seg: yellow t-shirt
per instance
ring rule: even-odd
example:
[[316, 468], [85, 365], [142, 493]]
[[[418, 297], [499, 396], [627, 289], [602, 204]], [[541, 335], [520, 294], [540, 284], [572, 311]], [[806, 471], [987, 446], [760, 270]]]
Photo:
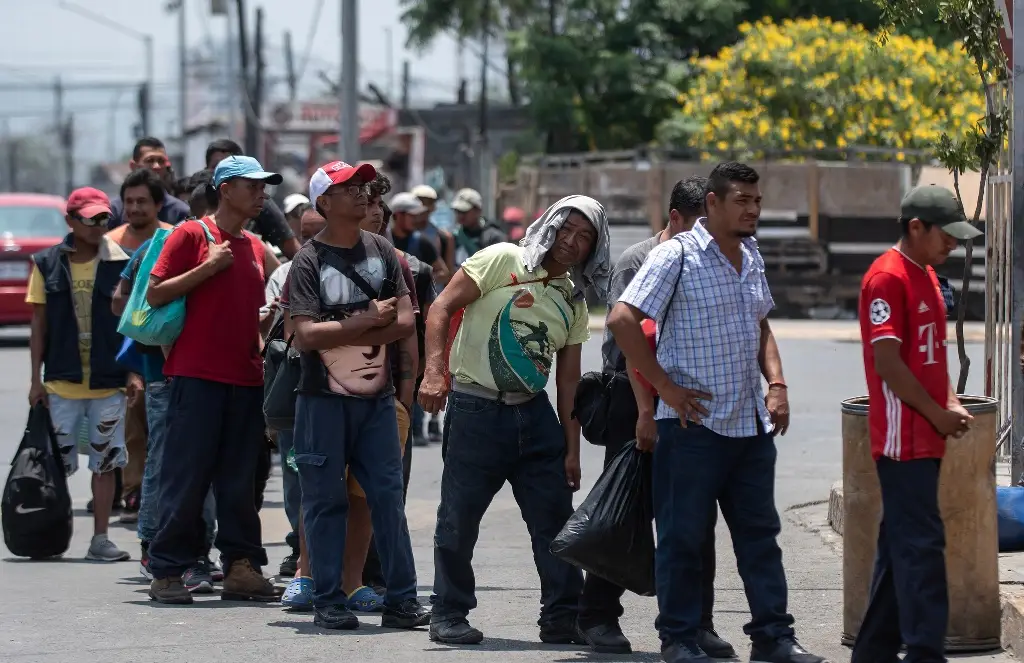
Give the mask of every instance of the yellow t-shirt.
[[[66, 381], [44, 382], [47, 392], [62, 398], [72, 400], [97, 399], [107, 398], [119, 392], [118, 388], [94, 390], [89, 388], [90, 367], [92, 298], [97, 264], [97, 259], [86, 263], [70, 262], [73, 301], [78, 324], [79, 349], [81, 358], [83, 379], [81, 383]], [[46, 305], [44, 279], [37, 265], [33, 264], [26, 296], [26, 303], [37, 305]]]
[[589, 314], [585, 300], [573, 300], [573, 282], [565, 276], [552, 279], [545, 284], [546, 271], [540, 267], [534, 272], [527, 272], [522, 262], [522, 249], [515, 244], [501, 243], [482, 249], [461, 265], [462, 270], [481, 289], [481, 297], [466, 308], [463, 320], [453, 344], [449, 361], [452, 376], [459, 382], [472, 382], [497, 391], [535, 393], [546, 387], [555, 354], [566, 346], [582, 344], [589, 339]]

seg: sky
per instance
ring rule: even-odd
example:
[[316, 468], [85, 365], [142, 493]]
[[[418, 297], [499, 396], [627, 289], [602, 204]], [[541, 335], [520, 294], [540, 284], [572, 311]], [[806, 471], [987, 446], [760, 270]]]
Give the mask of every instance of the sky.
[[[143, 41], [61, 8], [61, 0], [4, 1], [0, 29], [0, 132], [39, 134], [48, 132], [54, 121], [54, 79], [59, 75], [64, 83], [110, 81], [137, 84], [146, 78]], [[375, 0], [359, 3], [360, 89], [371, 80], [387, 93], [389, 82], [397, 99], [403, 59], [411, 60], [411, 97], [414, 103], [429, 106], [439, 101], [454, 101], [457, 76], [457, 48], [453, 39], [444, 36], [423, 53], [405, 50], [406, 32], [400, 21], [400, 0]], [[281, 81], [285, 70], [284, 33], [290, 30], [297, 68], [304, 70], [298, 97], [315, 98], [326, 89], [319, 76], [320, 70], [336, 76], [340, 66], [340, 0], [247, 0], [249, 34], [254, 30], [256, 6], [264, 8], [268, 78]], [[156, 112], [151, 133], [166, 136], [177, 133], [178, 17], [163, 10], [168, 0], [76, 0], [79, 5], [142, 33], [152, 34], [154, 49], [155, 86], [154, 105]], [[75, 115], [76, 153], [91, 162], [122, 158], [133, 144], [132, 126], [137, 120], [135, 86], [121, 91], [78, 89], [65, 93], [65, 108]], [[196, 56], [224, 43], [228, 28], [226, 18], [210, 16], [211, 0], [185, 0], [189, 52]], [[288, 90], [282, 81], [271, 86], [271, 97], [283, 98]], [[478, 70], [478, 61], [467, 54], [464, 65], [469, 73]], [[46, 89], [28, 91], [24, 86], [37, 85]], [[390, 28], [390, 69], [387, 32]], [[313, 20], [320, 4], [319, 20]], [[302, 67], [308, 52], [308, 65]]]

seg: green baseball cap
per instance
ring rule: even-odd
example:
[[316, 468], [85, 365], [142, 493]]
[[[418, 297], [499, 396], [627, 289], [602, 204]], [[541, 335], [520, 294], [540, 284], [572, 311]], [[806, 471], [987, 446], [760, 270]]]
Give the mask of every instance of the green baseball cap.
[[914, 188], [905, 196], [901, 203], [901, 219], [908, 220], [916, 218], [927, 224], [938, 226], [949, 235], [960, 240], [969, 240], [982, 236], [983, 232], [968, 222], [953, 192], [944, 187], [936, 185], [923, 185]]

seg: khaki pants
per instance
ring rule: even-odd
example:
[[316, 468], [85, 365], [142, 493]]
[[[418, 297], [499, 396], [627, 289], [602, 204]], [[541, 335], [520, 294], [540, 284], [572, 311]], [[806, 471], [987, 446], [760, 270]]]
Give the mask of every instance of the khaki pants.
[[[400, 449], [403, 457], [411, 423], [409, 412], [401, 402], [395, 399], [396, 416], [398, 425]], [[348, 469], [346, 469], [346, 477], [348, 493], [365, 499], [365, 493], [354, 477], [349, 474]]]
[[126, 410], [124, 430], [126, 448], [128, 455], [128, 462], [123, 471], [123, 494], [126, 496], [141, 489], [142, 481], [147, 454], [148, 430], [145, 405], [145, 393], [140, 392], [133, 406], [129, 404]]

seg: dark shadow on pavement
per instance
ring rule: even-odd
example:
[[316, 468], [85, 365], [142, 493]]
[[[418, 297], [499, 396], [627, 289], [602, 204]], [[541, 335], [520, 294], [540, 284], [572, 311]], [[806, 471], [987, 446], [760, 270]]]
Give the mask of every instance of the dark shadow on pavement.
[[[411, 631], [407, 629], [396, 629], [384, 628], [361, 621], [358, 628], [349, 630], [339, 629], [326, 629], [314, 624], [312, 613], [299, 613], [308, 615], [307, 619], [301, 621], [297, 620], [268, 622], [267, 626], [292, 629], [296, 634], [305, 635], [378, 635], [399, 634]], [[419, 632], [426, 635], [427, 631], [426, 627], [410, 630], [413, 632]]]
[[[564, 658], [558, 658], [552, 659], [552, 663], [609, 663], [621, 661], [626, 662], [649, 662], [662, 661], [661, 654], [650, 652], [634, 652], [628, 655], [616, 654], [602, 654], [588, 651], [586, 652], [581, 652], [577, 655]], [[733, 659], [712, 659], [716, 661], [740, 660], [735, 658]]]
[[151, 600], [135, 600], [127, 601], [123, 603], [141, 606], [145, 606], [160, 609], [182, 609], [211, 608], [215, 609], [254, 608], [282, 610], [279, 602], [268, 603], [254, 602], [230, 601], [220, 600], [216, 594], [210, 594], [199, 597], [191, 604], [178, 605], [170, 604], [164, 604]]
[[[3, 562], [21, 564], [75, 564], [98, 565], [109, 565], [111, 562], [89, 560], [82, 557], [77, 558], [73, 557], [66, 557], [42, 559], [36, 559], [9, 557], [2, 560]], [[112, 564], [117, 564], [130, 563], [138, 560], [127, 560], [123, 562], [115, 562]]]
[[[522, 640], [485, 636], [483, 642], [476, 645], [448, 645], [432, 642], [429, 648], [424, 649], [425, 652], [435, 652], [464, 651], [470, 652], [481, 651], [546, 651], [554, 653], [564, 653], [568, 655], [576, 653], [582, 656], [592, 652], [585, 651], [580, 645], [553, 645], [536, 641]], [[581, 661], [589, 659], [572, 657], [564, 660], [573, 661]], [[608, 662], [609, 658], [595, 659]], [[636, 660], [630, 656], [630, 660]]]

